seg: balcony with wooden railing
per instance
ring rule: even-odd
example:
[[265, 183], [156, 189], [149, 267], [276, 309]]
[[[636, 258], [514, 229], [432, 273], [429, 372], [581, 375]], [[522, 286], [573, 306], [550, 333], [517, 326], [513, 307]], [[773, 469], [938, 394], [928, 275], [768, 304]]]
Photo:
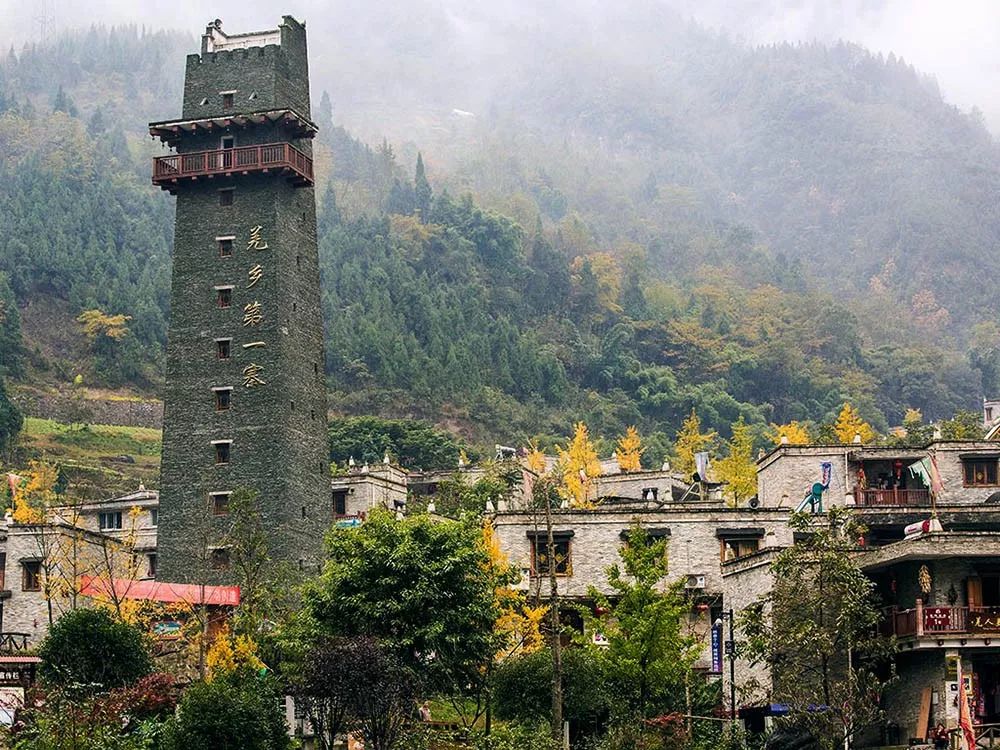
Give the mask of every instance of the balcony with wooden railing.
[[287, 175], [295, 186], [312, 186], [314, 182], [312, 159], [289, 143], [273, 143], [196, 152], [174, 154], [154, 158], [152, 182], [162, 188], [173, 191], [178, 183], [225, 176], [246, 175], [253, 173], [277, 173]]
[[926, 489], [874, 489], [868, 488], [864, 489], [856, 487], [854, 491], [856, 506], [863, 507], [929, 507], [931, 503], [930, 492]]
[[1000, 607], [936, 606], [926, 606], [918, 601], [915, 608], [889, 611], [883, 622], [883, 634], [906, 638], [935, 637], [955, 635], [1000, 635]]

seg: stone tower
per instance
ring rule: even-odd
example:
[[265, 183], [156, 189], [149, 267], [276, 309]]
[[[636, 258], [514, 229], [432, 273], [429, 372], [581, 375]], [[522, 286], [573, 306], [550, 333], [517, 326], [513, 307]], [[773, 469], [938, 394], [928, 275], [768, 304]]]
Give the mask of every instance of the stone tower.
[[314, 571], [322, 554], [322, 536], [331, 519], [322, 327], [311, 141], [317, 128], [311, 123], [305, 26], [287, 15], [276, 30], [227, 36], [218, 20], [206, 27], [201, 52], [187, 57], [182, 119], [150, 124], [150, 133], [175, 149], [173, 154], [154, 159], [153, 183], [177, 196], [164, 411], [157, 573], [160, 580], [223, 583], [232, 579], [226, 533], [231, 523], [228, 506], [232, 492], [244, 488], [256, 491], [260, 513], [270, 533], [271, 556]]

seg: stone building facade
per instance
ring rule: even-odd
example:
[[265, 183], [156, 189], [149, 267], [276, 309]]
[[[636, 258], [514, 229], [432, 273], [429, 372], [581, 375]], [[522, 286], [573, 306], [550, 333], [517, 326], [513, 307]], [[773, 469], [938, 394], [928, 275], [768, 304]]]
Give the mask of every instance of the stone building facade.
[[255, 490], [263, 517], [272, 529], [274, 549], [305, 568], [318, 566], [330, 512], [323, 343], [310, 138], [317, 132], [310, 115], [306, 35], [304, 25], [286, 15], [277, 30], [228, 36], [217, 22], [207, 28], [200, 53], [187, 56], [182, 119], [151, 124], [150, 131], [177, 151], [155, 160], [153, 182], [177, 195], [164, 413], [158, 567], [169, 580], [228, 580], [228, 552], [221, 540], [225, 522], [220, 511], [236, 489]]

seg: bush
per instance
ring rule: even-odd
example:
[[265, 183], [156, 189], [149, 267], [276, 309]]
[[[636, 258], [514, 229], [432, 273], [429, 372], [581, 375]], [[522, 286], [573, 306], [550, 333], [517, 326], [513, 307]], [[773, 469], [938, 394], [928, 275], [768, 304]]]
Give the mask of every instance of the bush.
[[286, 750], [291, 747], [282, 707], [281, 695], [272, 678], [258, 675], [248, 670], [242, 670], [211, 681], [195, 683], [184, 694], [175, 717], [168, 722], [164, 732], [163, 750], [193, 750], [197, 748], [212, 748], [216, 750]]
[[535, 726], [513, 725], [499, 725], [493, 727], [491, 732], [488, 736], [480, 731], [473, 732], [470, 738], [473, 750], [558, 750], [562, 745], [551, 738], [548, 724]]
[[[549, 721], [551, 701], [552, 657], [550, 649], [543, 650], [511, 659], [497, 670], [494, 689], [494, 710], [498, 718], [530, 725]], [[575, 734], [593, 734], [607, 721], [610, 702], [606, 689], [606, 681], [599, 662], [590, 650], [583, 648], [572, 648], [563, 651], [563, 713]]]
[[41, 659], [40, 676], [47, 684], [62, 687], [74, 686], [85, 691], [109, 690], [132, 684], [152, 671], [153, 665], [145, 635], [139, 629], [116, 620], [105, 611], [94, 609], [78, 609], [65, 614], [55, 623], [42, 643], [39, 652]]

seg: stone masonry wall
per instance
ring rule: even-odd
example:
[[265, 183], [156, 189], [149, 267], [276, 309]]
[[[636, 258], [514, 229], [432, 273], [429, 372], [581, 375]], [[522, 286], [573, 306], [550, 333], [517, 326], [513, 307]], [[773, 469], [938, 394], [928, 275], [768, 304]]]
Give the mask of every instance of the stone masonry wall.
[[[219, 545], [229, 520], [211, 515], [208, 494], [247, 488], [257, 491], [260, 512], [271, 531], [272, 554], [314, 570], [321, 560], [323, 534], [331, 518], [326, 421], [326, 401], [314, 190], [310, 187], [294, 188], [283, 175], [272, 173], [208, 180], [178, 187], [166, 382], [159, 529], [160, 577], [166, 580], [225, 583], [231, 575], [223, 569], [206, 567], [206, 550]], [[228, 89], [256, 92], [253, 106], [237, 95], [236, 112], [290, 105], [309, 117], [304, 29], [288, 18], [282, 28], [282, 45], [214, 53], [189, 58], [185, 92], [185, 116], [200, 116], [198, 101]], [[221, 412], [215, 409], [215, 388], [232, 388], [231, 407]], [[231, 441], [229, 462], [217, 466], [213, 441]], [[232, 257], [220, 257], [216, 237], [234, 237]], [[231, 286], [231, 306], [219, 307], [216, 289]], [[218, 339], [230, 339], [230, 357], [220, 360], [216, 348]], [[220, 206], [220, 189], [233, 188], [233, 205]], [[253, 242], [252, 228], [260, 226], [259, 241]], [[252, 311], [260, 312], [260, 320], [247, 320]], [[309, 153], [309, 142], [295, 143]]]

